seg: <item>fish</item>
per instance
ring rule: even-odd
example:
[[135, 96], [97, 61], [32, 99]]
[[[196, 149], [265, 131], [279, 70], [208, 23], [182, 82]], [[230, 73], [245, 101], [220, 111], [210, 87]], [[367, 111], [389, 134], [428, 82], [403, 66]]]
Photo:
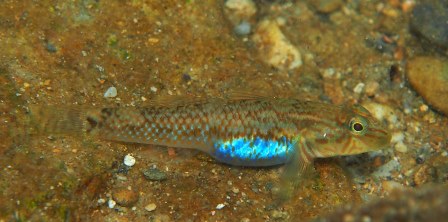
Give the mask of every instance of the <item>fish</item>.
[[99, 108], [86, 111], [82, 109], [68, 109], [48, 108], [39, 110], [33, 114], [38, 117], [48, 117], [38, 121], [41, 129], [50, 133], [61, 132], [69, 135], [81, 133], [106, 140], [123, 142], [158, 145], [170, 147], [195, 149], [207, 153], [219, 162], [235, 166], [262, 167], [286, 164], [293, 174], [298, 175], [303, 174], [316, 158], [352, 155], [383, 149], [389, 145], [392, 134], [373, 117], [369, 111], [360, 105], [334, 105], [316, 101], [305, 101], [293, 98], [271, 98], [263, 96], [245, 96], [241, 98], [189, 99], [169, 99], [143, 107], [119, 107]]

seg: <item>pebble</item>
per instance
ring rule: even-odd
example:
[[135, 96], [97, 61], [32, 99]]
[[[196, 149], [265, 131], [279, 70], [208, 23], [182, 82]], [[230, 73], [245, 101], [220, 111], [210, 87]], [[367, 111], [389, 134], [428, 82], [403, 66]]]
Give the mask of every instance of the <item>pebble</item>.
[[286, 212], [285, 211], [273, 210], [271, 214], [271, 216], [275, 219], [281, 219], [285, 220], [289, 218], [289, 214]]
[[242, 36], [250, 34], [251, 30], [251, 24], [246, 21], [243, 21], [240, 23], [236, 26], [235, 26], [234, 30], [235, 34]]
[[53, 43], [49, 42], [47, 42], [45, 46], [47, 51], [51, 53], [53, 53], [57, 52], [57, 48], [56, 47]]
[[406, 71], [407, 78], [411, 85], [415, 90], [420, 95], [434, 108], [446, 115], [448, 115], [448, 103], [445, 101], [448, 101], [448, 59], [436, 57], [423, 56], [421, 57], [416, 57], [411, 60], [407, 62], [407, 73]]
[[117, 90], [116, 88], [112, 86], [113, 87], [109, 87], [104, 94], [104, 97], [107, 98], [113, 98], [117, 96]]
[[431, 176], [427, 172], [429, 168], [427, 165], [423, 165], [418, 169], [414, 175], [414, 183], [418, 186], [419, 186], [428, 182], [431, 180]]
[[143, 171], [143, 173], [144, 177], [148, 180], [153, 181], [162, 181], [167, 179], [167, 177], [166, 173], [156, 168], [149, 168]]
[[109, 199], [108, 202], [108, 207], [112, 209], [113, 208], [116, 206], [116, 202], [112, 199]]
[[405, 153], [408, 151], [408, 147], [402, 142], [397, 142], [399, 143], [396, 143], [394, 147], [398, 152]]
[[232, 24], [235, 27], [240, 24], [241, 24], [241, 21], [249, 21], [256, 14], [257, 10], [255, 3], [251, 0], [227, 0], [225, 3], [224, 11], [226, 15], [226, 17]]
[[375, 95], [377, 92], [379, 88], [379, 83], [375, 81], [370, 81], [372, 82], [367, 82], [366, 87], [365, 85], [365, 89], [366, 95], [370, 97], [375, 96]]
[[157, 206], [156, 204], [152, 203], [151, 203], [147, 205], [143, 208], [147, 211], [150, 212], [155, 210]]
[[389, 106], [377, 103], [371, 102], [366, 102], [361, 104], [378, 120], [381, 121], [386, 120], [391, 124], [395, 124], [398, 122], [398, 118], [393, 109]]
[[129, 166], [127, 167], [131, 167], [135, 165], [136, 161], [136, 160], [131, 154], [127, 154], [124, 158], [124, 162], [123, 160], [124, 165]]
[[220, 210], [224, 208], [225, 206], [226, 205], [221, 203], [217, 205], [216, 208], [218, 210]]
[[132, 206], [133, 205], [138, 201], [139, 197], [138, 193], [132, 190], [126, 189], [128, 188], [120, 188], [116, 190], [115, 190], [112, 195], [115, 202], [121, 206], [128, 207]]
[[102, 198], [98, 199], [97, 203], [101, 205], [102, 204], [106, 203], [106, 200]]
[[364, 89], [365, 85], [364, 83], [358, 83], [353, 90], [354, 93], [358, 94], [362, 93], [363, 89]]
[[151, 85], [150, 90], [155, 93], [156, 93], [158, 89], [156, 87], [152, 86]]
[[302, 65], [301, 55], [298, 49], [293, 45], [290, 42], [282, 32], [277, 22], [267, 19], [260, 22], [257, 27], [252, 37], [253, 42], [256, 44], [259, 54], [264, 62], [280, 70], [290, 70], [298, 68]]
[[423, 37], [423, 39], [428, 41], [435, 47], [441, 47], [448, 48], [448, 27], [447, 23], [448, 19], [448, 6], [447, 1], [433, 0], [427, 0], [421, 2], [421, 4], [416, 5], [412, 13], [411, 20], [411, 28], [414, 32], [418, 33], [417, 37]]

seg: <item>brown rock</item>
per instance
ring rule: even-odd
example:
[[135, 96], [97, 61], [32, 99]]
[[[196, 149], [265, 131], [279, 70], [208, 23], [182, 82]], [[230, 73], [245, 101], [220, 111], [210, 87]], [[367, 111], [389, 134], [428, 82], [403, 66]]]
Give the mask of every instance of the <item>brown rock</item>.
[[118, 204], [125, 207], [129, 207], [133, 205], [138, 201], [139, 197], [138, 193], [132, 190], [130, 190], [126, 188], [120, 188], [113, 192], [112, 197], [113, 195], [113, 198], [116, 202]]
[[433, 107], [448, 116], [448, 60], [435, 57], [417, 57], [408, 62], [407, 68], [407, 72], [406, 72], [408, 80], [414, 89]]
[[418, 186], [419, 186], [428, 182], [429, 178], [428, 171], [428, 166], [426, 165], [422, 165], [424, 166], [420, 167], [414, 175], [414, 183]]

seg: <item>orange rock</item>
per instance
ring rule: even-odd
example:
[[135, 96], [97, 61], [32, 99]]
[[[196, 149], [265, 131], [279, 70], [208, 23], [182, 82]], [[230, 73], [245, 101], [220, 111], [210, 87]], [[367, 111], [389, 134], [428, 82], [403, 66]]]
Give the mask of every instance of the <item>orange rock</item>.
[[448, 60], [435, 57], [416, 57], [408, 62], [407, 69], [407, 78], [410, 83], [415, 90], [434, 108], [438, 110], [448, 116]]

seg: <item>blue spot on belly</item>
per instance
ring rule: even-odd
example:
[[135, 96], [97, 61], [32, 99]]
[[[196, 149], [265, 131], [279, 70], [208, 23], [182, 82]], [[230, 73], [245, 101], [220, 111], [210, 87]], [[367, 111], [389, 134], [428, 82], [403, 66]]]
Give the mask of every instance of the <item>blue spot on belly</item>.
[[235, 138], [228, 140], [218, 140], [214, 142], [214, 149], [211, 154], [219, 161], [233, 165], [250, 166], [266, 166], [282, 164], [288, 161], [289, 156], [295, 152], [295, 140], [290, 140], [285, 137], [281, 137], [277, 139], [263, 139], [259, 137], [251, 138], [241, 137], [239, 138]]

